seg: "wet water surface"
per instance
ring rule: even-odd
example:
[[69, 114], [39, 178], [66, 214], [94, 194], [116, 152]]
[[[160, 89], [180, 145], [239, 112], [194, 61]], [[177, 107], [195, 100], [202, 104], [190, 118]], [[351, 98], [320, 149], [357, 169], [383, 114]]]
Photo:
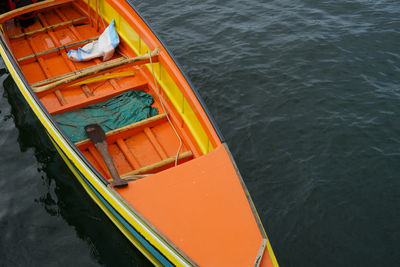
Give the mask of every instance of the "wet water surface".
[[[202, 96], [225, 136], [254, 201], [281, 266], [400, 266], [400, 40], [400, 2], [387, 0], [329, 1], [236, 1], [161, 1], [150, 0], [133, 2], [167, 45]], [[0, 266], [149, 266], [149, 262], [126, 239], [91, 200], [55, 151], [40, 124], [22, 98], [10, 76], [4, 72], [0, 79]]]

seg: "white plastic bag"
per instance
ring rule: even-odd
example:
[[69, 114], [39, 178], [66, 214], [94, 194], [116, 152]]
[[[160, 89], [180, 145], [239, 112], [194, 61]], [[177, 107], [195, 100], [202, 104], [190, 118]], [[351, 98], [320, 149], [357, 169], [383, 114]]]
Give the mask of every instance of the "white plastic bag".
[[70, 50], [67, 55], [73, 61], [87, 61], [101, 56], [103, 61], [109, 60], [113, 56], [115, 49], [118, 45], [120, 41], [117, 33], [115, 29], [115, 22], [113, 19], [110, 24], [100, 36], [99, 39], [88, 44], [77, 50]]

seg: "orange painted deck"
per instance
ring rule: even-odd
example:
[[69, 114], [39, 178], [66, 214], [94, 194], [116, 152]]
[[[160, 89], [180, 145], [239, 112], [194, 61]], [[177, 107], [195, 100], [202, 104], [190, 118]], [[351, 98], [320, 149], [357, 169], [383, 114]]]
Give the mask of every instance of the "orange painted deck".
[[[190, 155], [178, 161], [178, 167], [171, 162], [153, 169], [148, 177], [130, 182], [127, 188], [116, 188], [117, 192], [162, 235], [197, 264], [201, 266], [254, 266], [258, 256], [263, 255], [260, 266], [273, 266], [268, 249], [263, 250], [262, 245], [266, 237], [242, 180], [226, 146], [219, 139], [207, 116], [181, 73], [177, 75], [171, 75], [190, 104], [209, 138], [214, 150], [206, 154], [202, 153], [199, 145], [182, 118], [169, 99], [161, 92], [161, 98], [166, 110], [183, 143], [180, 154], [190, 151]], [[27, 81], [32, 85], [39, 82], [102, 63], [99, 59], [81, 63], [70, 61], [67, 56], [68, 49], [42, 54], [43, 51], [84, 40], [97, 36], [104, 30], [101, 22], [99, 32], [94, 23], [90, 23], [86, 4], [80, 0], [74, 2], [38, 10], [36, 22], [24, 30], [11, 19], [3, 24], [5, 34], [16, 60], [32, 55], [33, 57], [20, 60], [18, 63]], [[112, 134], [107, 139], [111, 156], [119, 174], [123, 175], [158, 163], [176, 156], [180, 142], [165, 115], [156, 120]], [[106, 100], [128, 90], [143, 90], [152, 95], [155, 101], [154, 106], [164, 113], [157, 93], [152, 74], [143, 64], [136, 64], [108, 71], [107, 73], [134, 71], [135, 76], [121, 77], [84, 85], [62, 86], [36, 94], [47, 111], [52, 115], [80, 108]], [[125, 11], [125, 20], [135, 22], [133, 29], [142, 30], [143, 39], [153, 49], [157, 47], [162, 49], [157, 59], [170, 73], [175, 73], [179, 70], [166, 51], [137, 14], [127, 17], [128, 4], [120, 0], [107, 0], [116, 10]], [[77, 144], [78, 149], [91, 164], [107, 179], [112, 179], [101, 155], [90, 141]], [[122, 39], [113, 59], [139, 56]], [[21, 37], [17, 35], [60, 23], [65, 25]]]
[[153, 225], [192, 259], [201, 266], [252, 266], [255, 260], [263, 238], [254, 219], [252, 211], [228, 154], [223, 145], [203, 157], [186, 163], [179, 166], [137, 181], [127, 188], [119, 189], [120, 194]]

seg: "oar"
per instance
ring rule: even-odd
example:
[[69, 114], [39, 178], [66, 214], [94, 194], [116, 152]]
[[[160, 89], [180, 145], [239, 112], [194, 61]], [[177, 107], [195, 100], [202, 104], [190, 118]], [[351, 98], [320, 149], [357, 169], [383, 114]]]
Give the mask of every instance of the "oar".
[[106, 136], [102, 128], [97, 124], [91, 124], [86, 126], [85, 125], [85, 130], [89, 137], [91, 141], [92, 141], [104, 160], [106, 165], [110, 172], [113, 179], [112, 185], [115, 187], [123, 187], [128, 185], [127, 181], [121, 179], [117, 171], [109, 153], [108, 147], [107, 145]]
[[[58, 86], [66, 84], [71, 83], [76, 80], [82, 79], [83, 77], [95, 75], [95, 74], [119, 67], [120, 68], [128, 64], [137, 64], [141, 61], [147, 60], [158, 55], [160, 50], [156, 47], [150, 54], [146, 54], [141, 56], [139, 56], [132, 58], [123, 58], [112, 60], [80, 70], [74, 72], [73, 74], [67, 74], [68, 77], [63, 78], [42, 86], [33, 86], [33, 90], [38, 93], [54, 88]], [[77, 73], [76, 76], [74, 73]]]

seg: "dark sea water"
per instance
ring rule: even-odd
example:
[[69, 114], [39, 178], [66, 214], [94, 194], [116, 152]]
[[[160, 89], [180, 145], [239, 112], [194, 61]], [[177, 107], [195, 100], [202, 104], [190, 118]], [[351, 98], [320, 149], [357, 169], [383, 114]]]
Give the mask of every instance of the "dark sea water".
[[[281, 266], [400, 266], [400, 0], [316, 1], [312, 0], [194, 1], [138, 1], [135, 4], [168, 46], [201, 94], [227, 140], [254, 201]], [[0, 266], [149, 266], [149, 262], [133, 247], [89, 198], [58, 155], [9, 76], [5, 73], [1, 75], [0, 100]]]

